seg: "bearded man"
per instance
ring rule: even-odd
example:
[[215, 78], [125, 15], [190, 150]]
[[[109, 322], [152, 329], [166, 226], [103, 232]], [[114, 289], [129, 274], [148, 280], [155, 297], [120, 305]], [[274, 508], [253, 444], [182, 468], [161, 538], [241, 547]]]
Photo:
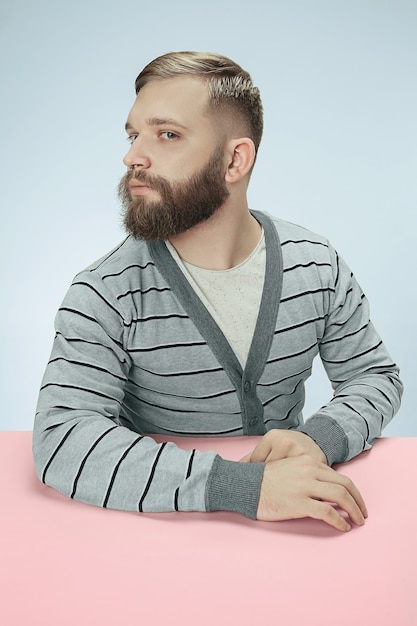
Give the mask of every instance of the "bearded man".
[[[58, 313], [54, 345], [41, 388], [34, 430], [34, 459], [40, 480], [73, 498], [102, 506], [134, 511], [233, 511], [265, 521], [313, 516], [343, 531], [364, 523], [368, 510], [355, 484], [330, 466], [348, 460], [369, 448], [398, 410], [402, 389], [397, 369], [370, 321], [367, 301], [350, 270], [325, 238], [247, 206], [247, 190], [263, 131], [263, 111], [259, 92], [246, 71], [225, 56], [208, 53], [179, 52], [163, 55], [147, 65], [136, 80], [136, 99], [125, 123], [130, 146], [124, 162], [128, 170], [118, 187], [128, 236], [117, 248], [76, 276]], [[156, 443], [153, 434], [172, 436], [211, 436], [262, 435], [259, 444], [238, 462], [225, 460], [215, 453], [183, 450], [172, 442]], [[303, 418], [304, 385], [319, 354], [335, 391], [332, 399], [305, 422]]]

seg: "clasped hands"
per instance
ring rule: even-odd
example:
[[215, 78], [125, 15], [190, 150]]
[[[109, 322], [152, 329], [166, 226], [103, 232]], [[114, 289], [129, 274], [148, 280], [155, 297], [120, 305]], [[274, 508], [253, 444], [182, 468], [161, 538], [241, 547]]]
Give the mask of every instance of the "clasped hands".
[[253, 451], [242, 458], [240, 462], [265, 462], [265, 467], [256, 519], [264, 521], [275, 521], [309, 517], [321, 520], [340, 531], [351, 531], [351, 525], [336, 507], [347, 513], [351, 521], [358, 525], [363, 525], [368, 514], [364, 501], [357, 488], [349, 478], [337, 472], [328, 466], [323, 452], [310, 436], [300, 432], [274, 429], [265, 434]]

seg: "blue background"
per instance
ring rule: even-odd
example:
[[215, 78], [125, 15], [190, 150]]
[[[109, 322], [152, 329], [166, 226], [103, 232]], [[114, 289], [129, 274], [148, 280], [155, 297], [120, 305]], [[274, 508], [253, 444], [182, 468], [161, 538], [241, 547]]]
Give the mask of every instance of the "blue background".
[[[116, 193], [117, 184], [124, 171], [122, 158], [127, 149], [123, 126], [134, 97], [134, 79], [145, 64], [158, 55], [171, 50], [210, 50], [230, 56], [248, 70], [261, 90], [265, 109], [265, 134], [250, 188], [250, 205], [325, 234], [350, 265], [371, 302], [373, 321], [400, 367], [406, 388], [402, 410], [384, 434], [416, 436], [416, 284], [415, 271], [417, 187], [416, 182], [417, 160], [417, 3], [413, 0], [328, 0], [188, 1], [74, 0], [70, 3], [49, 0], [3, 0], [0, 9], [2, 223], [0, 248], [2, 268], [1, 341], [1, 396], [0, 429], [31, 429], [40, 383], [53, 340], [53, 319], [74, 274], [116, 245], [124, 237]], [[330, 389], [319, 361], [308, 387], [306, 417], [330, 398]]]

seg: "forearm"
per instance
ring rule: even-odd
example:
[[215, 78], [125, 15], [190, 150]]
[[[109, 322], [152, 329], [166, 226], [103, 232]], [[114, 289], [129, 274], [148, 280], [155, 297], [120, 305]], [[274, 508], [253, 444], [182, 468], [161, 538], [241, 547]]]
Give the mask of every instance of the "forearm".
[[402, 384], [399, 377], [399, 371], [370, 320], [369, 307], [367, 300], [351, 272], [341, 259], [336, 256], [334, 293], [331, 299], [324, 335], [319, 344], [320, 355], [330, 381], [334, 390], [334, 397], [305, 423], [300, 429], [314, 439], [326, 454], [329, 464], [349, 460], [364, 450], [369, 449], [382, 430], [391, 420], [399, 409], [402, 392]]
[[[182, 450], [172, 443], [158, 444], [150, 437], [144, 437], [124, 427], [115, 425], [111, 420], [98, 416], [81, 416], [70, 419], [53, 428], [42, 428], [42, 414], [38, 414], [35, 424], [33, 448], [36, 470], [42, 481], [68, 496], [95, 505], [133, 511], [205, 510], [205, 486], [216, 454]], [[65, 415], [60, 415], [56, 421], [61, 422]]]
[[346, 461], [371, 447], [376, 438], [380, 436], [383, 429], [391, 420], [399, 408], [402, 391], [402, 385], [396, 368], [392, 367], [384, 372], [364, 374], [346, 382], [338, 387], [332, 400], [311, 417], [299, 430], [311, 436], [322, 449], [326, 455], [329, 464]]
[[36, 470], [41, 481], [72, 498], [95, 505], [123, 510], [145, 512], [180, 511], [203, 511], [226, 510], [238, 512], [255, 519], [263, 473], [263, 464], [246, 464], [224, 460], [215, 453], [184, 450], [172, 443], [157, 444], [150, 436], [143, 437], [124, 427], [115, 425], [108, 418], [75, 418], [50, 428], [42, 428], [42, 414], [38, 414], [35, 424], [33, 446]]

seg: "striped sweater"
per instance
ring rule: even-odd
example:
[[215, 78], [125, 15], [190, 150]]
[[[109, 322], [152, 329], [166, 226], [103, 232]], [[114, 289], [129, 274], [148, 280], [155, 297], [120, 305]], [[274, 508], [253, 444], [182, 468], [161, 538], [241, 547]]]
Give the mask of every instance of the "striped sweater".
[[[271, 429], [295, 429], [310, 435], [324, 451], [329, 464], [346, 461], [370, 447], [399, 407], [402, 388], [397, 369], [369, 319], [368, 303], [353, 275], [326, 239], [302, 228], [259, 212], [252, 212], [265, 230], [266, 264], [263, 292], [252, 344], [244, 371], [225, 337], [184, 276], [163, 242], [145, 242], [128, 237], [113, 251], [76, 276], [57, 314], [54, 344], [41, 387], [34, 427], [33, 447], [36, 470], [42, 481], [73, 498], [100, 506], [135, 511], [198, 511], [229, 510], [256, 517], [264, 464], [227, 461], [214, 452], [186, 451], [171, 442], [158, 444], [151, 435], [194, 436], [261, 435]], [[304, 423], [302, 412], [305, 396], [304, 385], [319, 354], [335, 391], [332, 399]]]

